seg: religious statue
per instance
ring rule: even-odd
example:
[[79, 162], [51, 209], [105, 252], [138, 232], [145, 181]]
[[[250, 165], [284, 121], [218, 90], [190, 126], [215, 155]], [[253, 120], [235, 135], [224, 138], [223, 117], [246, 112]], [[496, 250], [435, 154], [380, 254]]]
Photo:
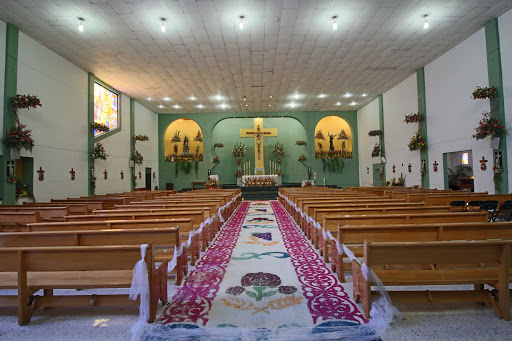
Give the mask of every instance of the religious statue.
[[333, 140], [336, 135], [337, 134], [332, 134], [332, 135], [329, 133], [328, 133], [330, 140], [329, 142], [330, 144], [329, 150], [331, 151], [335, 151]]
[[188, 138], [189, 137], [185, 136], [183, 142], [183, 155], [189, 155], [190, 153], [189, 151]]

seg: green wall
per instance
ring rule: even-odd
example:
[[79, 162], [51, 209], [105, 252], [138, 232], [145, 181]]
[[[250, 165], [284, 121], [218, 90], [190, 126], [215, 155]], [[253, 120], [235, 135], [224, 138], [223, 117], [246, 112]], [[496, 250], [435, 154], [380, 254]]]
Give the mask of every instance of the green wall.
[[[324, 176], [328, 185], [337, 185], [342, 187], [359, 185], [357, 133], [357, 111], [348, 112], [296, 112], [290, 113], [242, 114], [207, 113], [182, 115], [174, 114], [162, 114], [158, 115], [159, 157], [159, 171], [160, 177], [159, 188], [165, 189], [166, 183], [174, 183], [174, 189], [191, 188], [192, 181], [207, 181], [207, 170], [212, 168], [216, 165], [211, 161], [216, 153], [221, 162], [212, 170], [212, 174], [218, 174], [221, 184], [236, 184], [236, 178], [235, 173], [237, 169], [236, 160], [231, 154], [234, 143], [243, 142], [246, 148], [246, 155], [241, 162], [251, 161], [251, 168], [254, 169], [254, 140], [250, 138], [240, 138], [240, 128], [254, 128], [253, 117], [264, 117], [263, 128], [278, 128], [277, 137], [264, 137], [263, 143], [265, 166], [268, 167], [269, 160], [275, 161], [270, 152], [271, 146], [276, 142], [282, 143], [286, 154], [280, 169], [284, 172], [283, 183], [300, 182], [308, 178], [306, 167], [298, 161], [299, 154], [305, 153], [308, 160], [303, 163], [307, 166], [312, 167], [312, 173], [317, 172], [317, 183], [322, 185]], [[180, 118], [192, 119], [199, 124], [203, 134], [203, 141], [204, 161], [199, 163], [197, 177], [194, 168], [186, 175], [182, 170], [175, 176], [175, 162], [166, 163], [164, 159], [165, 132], [171, 123]], [[353, 145], [352, 149], [353, 159], [343, 159], [343, 168], [341, 173], [335, 173], [323, 172], [323, 162], [314, 158], [314, 150], [315, 144], [314, 137], [316, 125], [324, 116], [338, 116], [347, 121], [351, 128]], [[212, 147], [214, 143], [223, 143], [225, 148], [218, 148], [212, 154]], [[295, 140], [307, 140], [307, 147], [295, 145]]]

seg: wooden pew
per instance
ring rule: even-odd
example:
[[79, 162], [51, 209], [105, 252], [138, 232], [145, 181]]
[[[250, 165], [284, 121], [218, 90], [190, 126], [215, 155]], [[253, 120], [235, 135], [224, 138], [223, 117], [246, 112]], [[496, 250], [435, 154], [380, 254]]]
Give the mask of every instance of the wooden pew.
[[[18, 324], [23, 325], [30, 321], [33, 311], [40, 307], [77, 306], [118, 306], [123, 305], [132, 306], [139, 305], [138, 301], [129, 300], [128, 295], [67, 295], [57, 296], [52, 293], [54, 289], [128, 288], [131, 286], [134, 266], [141, 258], [140, 245], [130, 246], [84, 246], [62, 247], [16, 247], [0, 248], [0, 289], [18, 289], [17, 296], [0, 297], [1, 306], [18, 306]], [[148, 266], [148, 271], [150, 298], [150, 314], [148, 322], [152, 323], [155, 319], [158, 301], [161, 297], [161, 287], [167, 283], [166, 272], [154, 267], [153, 245], [149, 244], [146, 252], [145, 261]], [[32, 296], [38, 289], [44, 289], [44, 296]]]
[[[87, 203], [61, 203], [57, 206], [64, 206], [69, 208], [69, 212], [65, 215], [74, 214], [89, 214], [89, 209]], [[34, 202], [36, 203], [28, 202], [24, 202], [22, 207], [53, 207], [57, 205], [55, 203], [47, 202]]]
[[42, 220], [39, 212], [0, 212], [0, 228], [4, 231], [13, 231], [18, 230], [23, 227], [30, 223], [41, 222]]
[[69, 215], [70, 211], [69, 207], [65, 206], [56, 206], [55, 203], [53, 207], [37, 206], [32, 206], [28, 207], [23, 205], [4, 205], [0, 206], [0, 213], [9, 212], [38, 212], [41, 218], [46, 219], [58, 219], [63, 220], [64, 216]]
[[[340, 245], [347, 245], [356, 257], [363, 257], [363, 250], [362, 246], [365, 240], [373, 242], [394, 242], [427, 241], [470, 240], [503, 239], [512, 239], [512, 222], [501, 222], [497, 223], [485, 222], [444, 223], [414, 224], [380, 225], [357, 225], [353, 226], [349, 225], [338, 226], [337, 239]], [[330, 240], [331, 260], [331, 269], [337, 272], [340, 282], [345, 282], [343, 257], [347, 257], [347, 255], [340, 256], [336, 245], [336, 241]]]
[[[367, 225], [412, 224], [438, 223], [441, 222], [451, 223], [462, 222], [487, 222], [487, 212], [452, 212], [450, 213], [414, 213], [367, 215], [325, 215], [323, 218], [323, 223], [322, 227], [324, 231], [328, 231], [332, 234], [334, 238], [337, 238], [338, 225]], [[323, 233], [320, 233], [314, 228], [314, 241], [318, 240], [320, 245], [321, 253], [323, 254], [325, 262], [329, 262], [329, 245], [323, 237]]]
[[[0, 247], [32, 247], [55, 246], [91, 246], [124, 245], [136, 245], [152, 243], [155, 249], [155, 262], [168, 262], [174, 257], [174, 246], [179, 248], [181, 244], [179, 227], [165, 227], [167, 228], [118, 229], [59, 231], [29, 232], [18, 232], [2, 233], [0, 236]], [[187, 263], [188, 265], [186, 249], [177, 259], [178, 263], [175, 271], [176, 275], [175, 281], [177, 285], [181, 284], [184, 274], [188, 271]], [[167, 285], [162, 290], [163, 303], [167, 303]], [[165, 267], [161, 271], [168, 271]]]
[[[488, 241], [447, 241], [425, 242], [397, 242], [383, 243], [364, 241], [364, 262], [379, 278], [385, 286], [442, 285], [474, 284], [476, 290], [416, 291], [387, 291], [392, 301], [401, 303], [440, 302], [480, 302], [489, 303], [495, 310], [498, 316], [510, 321], [510, 295], [509, 290], [512, 240]], [[373, 282], [365, 279], [361, 269], [361, 265], [357, 260], [353, 260], [353, 297], [356, 302], [362, 301], [365, 317], [369, 318], [372, 296], [371, 286]], [[438, 269], [419, 269], [415, 266], [424, 264], [455, 265]], [[484, 283], [497, 289], [499, 299], [495, 299], [489, 290], [483, 290]], [[480, 264], [480, 267], [474, 267], [467, 264]], [[392, 268], [390, 270], [382, 269], [385, 265]], [[398, 270], [396, 266], [406, 266]]]

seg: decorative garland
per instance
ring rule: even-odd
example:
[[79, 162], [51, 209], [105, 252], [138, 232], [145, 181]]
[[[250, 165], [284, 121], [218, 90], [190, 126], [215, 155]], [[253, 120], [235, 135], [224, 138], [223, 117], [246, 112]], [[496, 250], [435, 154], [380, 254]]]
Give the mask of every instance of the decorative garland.
[[106, 160], [108, 156], [106, 153], [104, 146], [101, 142], [96, 142], [92, 156], [93, 161], [94, 160], [99, 159]]
[[176, 143], [181, 142], [181, 140], [180, 131], [176, 130], [171, 140], [170, 139], [171, 143]]
[[12, 128], [7, 131], [6, 136], [2, 138], [2, 142], [12, 148], [25, 149], [31, 151], [34, 146], [34, 141], [31, 136], [31, 130], [27, 129], [25, 125], [18, 125], [14, 128]]
[[245, 148], [244, 144], [240, 143], [236, 143], [238, 144], [235, 144], [232, 151], [232, 155], [236, 157], [244, 157], [245, 155]]
[[421, 135], [421, 127], [424, 119], [424, 115], [420, 113], [414, 113], [409, 115], [405, 115], [405, 119], [404, 122], [408, 124], [411, 123], [418, 123], [418, 130], [413, 136], [410, 141], [408, 145], [409, 150], [412, 151], [419, 150], [426, 146], [426, 142], [425, 140]]
[[411, 123], [416, 123], [416, 122], [420, 123], [423, 121], [424, 117], [421, 113], [412, 113], [414, 114], [406, 115], [405, 114], [405, 118], [404, 122], [408, 124]]
[[281, 156], [284, 157], [285, 155], [284, 149], [284, 145], [279, 143], [280, 142], [276, 142], [272, 147], [271, 151], [274, 156], [277, 157]]
[[307, 161], [307, 157], [303, 154], [301, 154], [298, 159], [298, 161], [302, 162], [303, 161]]
[[490, 98], [488, 99], [493, 99], [497, 97], [497, 91], [496, 87], [493, 86], [489, 87], [485, 87], [483, 88], [477, 85], [477, 89], [473, 91], [472, 96], [473, 99], [485, 99]]
[[133, 155], [131, 159], [133, 160], [135, 164], [141, 165], [143, 162], [143, 157], [141, 153], [139, 151], [135, 150]]
[[143, 141], [141, 142], [149, 141], [149, 137], [146, 135], [138, 135], [134, 136], [134, 141]]
[[110, 129], [108, 125], [97, 122], [93, 122], [91, 125], [91, 129], [94, 131], [95, 130], [97, 130], [101, 132], [108, 132]]
[[376, 143], [371, 154], [372, 157], [379, 157], [381, 154], [380, 144], [378, 143]]
[[296, 143], [296, 145], [301, 146], [306, 145], [307, 143], [306, 141], [302, 140], [297, 140]]
[[346, 133], [345, 130], [342, 129], [338, 135], [337, 140], [348, 140], [349, 138]]
[[481, 114], [485, 117], [480, 120], [477, 128], [475, 128], [476, 133], [472, 137], [477, 139], [477, 140], [486, 138], [488, 136], [492, 136], [500, 133], [506, 127], [489, 112], [484, 112]]
[[322, 130], [318, 130], [315, 135], [315, 139], [325, 140], [325, 138], [322, 132], [320, 131]]
[[203, 138], [200, 130], [199, 130], [193, 141], [198, 142], [203, 142]]
[[374, 137], [376, 136], [381, 137], [383, 133], [382, 130], [372, 130], [368, 132], [368, 136], [370, 137]]

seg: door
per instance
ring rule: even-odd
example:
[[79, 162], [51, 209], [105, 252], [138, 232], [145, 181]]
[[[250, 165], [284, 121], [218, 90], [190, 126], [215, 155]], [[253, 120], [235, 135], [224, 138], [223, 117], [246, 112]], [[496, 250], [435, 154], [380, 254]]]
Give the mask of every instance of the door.
[[145, 186], [147, 190], [151, 190], [151, 185], [152, 175], [151, 168], [145, 168]]
[[373, 185], [376, 186], [380, 186], [382, 185], [380, 181], [380, 171], [381, 165], [379, 162], [378, 164], [374, 164], [372, 165], [373, 177]]

